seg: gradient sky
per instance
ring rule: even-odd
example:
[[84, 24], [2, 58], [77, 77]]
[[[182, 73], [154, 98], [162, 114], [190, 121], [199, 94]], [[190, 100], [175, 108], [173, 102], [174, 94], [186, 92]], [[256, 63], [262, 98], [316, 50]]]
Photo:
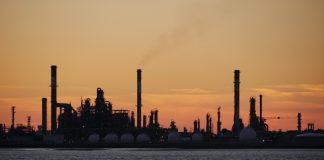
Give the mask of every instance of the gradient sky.
[[112, 102], [114, 109], [126, 109], [135, 110], [136, 98], [136, 69], [140, 66], [143, 70], [143, 113], [147, 113], [154, 108], [159, 108], [160, 123], [165, 127], [169, 126], [170, 121], [175, 120], [179, 129], [186, 125], [189, 130], [193, 128], [193, 119], [200, 118], [205, 127], [205, 114], [210, 111], [216, 129], [217, 106], [221, 106], [223, 127], [230, 129], [233, 123], [234, 98], [233, 87], [233, 69], [241, 69], [241, 115], [246, 126], [248, 123], [249, 97], [264, 94], [264, 117], [282, 116], [286, 118], [279, 120], [267, 120], [271, 130], [285, 130], [296, 129], [298, 112], [302, 113], [303, 129], [310, 122], [315, 122], [315, 128], [324, 128], [324, 123], [321, 119], [324, 115], [324, 0], [266, 0], [262, 1], [256, 0], [235, 1], [231, 0], [218, 1], [214, 0], [162, 0], [158, 1], [144, 0], [133, 1], [117, 0], [68, 0], [49, 1], [29, 0], [0, 0], [0, 123], [10, 124], [10, 107], [15, 105], [17, 109], [17, 123], [26, 124], [27, 115], [32, 115], [32, 125], [41, 125], [41, 97], [50, 97], [50, 65], [58, 64], [58, 102], [71, 102], [74, 108], [79, 107], [81, 97], [95, 98], [97, 86], [104, 89], [106, 98]]

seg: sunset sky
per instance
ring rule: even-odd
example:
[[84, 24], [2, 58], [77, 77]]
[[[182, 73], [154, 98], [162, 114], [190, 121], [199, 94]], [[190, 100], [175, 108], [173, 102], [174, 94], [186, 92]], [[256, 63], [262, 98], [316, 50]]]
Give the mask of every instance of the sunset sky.
[[[41, 125], [41, 98], [46, 96], [50, 107], [50, 66], [55, 63], [58, 67], [58, 102], [71, 102], [74, 108], [79, 107], [81, 98], [92, 98], [93, 104], [97, 87], [101, 87], [105, 92], [105, 97], [112, 102], [114, 109], [127, 109], [135, 111], [136, 99], [136, 69], [140, 67], [143, 71], [143, 113], [148, 114], [151, 109], [158, 108], [160, 121], [163, 127], [168, 127], [172, 119], [181, 131], [184, 126], [193, 130], [193, 119], [200, 118], [203, 126], [205, 126], [205, 113], [210, 112], [216, 131], [217, 107], [221, 106], [223, 128], [230, 129], [233, 123], [234, 106], [233, 69], [241, 69], [241, 116], [246, 126], [248, 123], [249, 99], [252, 95], [258, 99], [258, 94], [263, 94], [264, 117], [281, 116], [285, 119], [267, 121], [271, 130], [295, 130], [297, 126], [297, 113], [302, 112], [303, 130], [309, 122], [315, 122], [315, 128], [324, 128], [324, 0], [318, 0], [236, 0], [154, 0], [90, 0], [58, 0], [54, 1], [24, 0], [0, 0], [0, 122], [10, 126], [10, 107], [16, 106], [17, 123], [26, 124], [27, 115], [31, 115], [33, 126]], [[50, 120], [48, 111], [48, 125]]]

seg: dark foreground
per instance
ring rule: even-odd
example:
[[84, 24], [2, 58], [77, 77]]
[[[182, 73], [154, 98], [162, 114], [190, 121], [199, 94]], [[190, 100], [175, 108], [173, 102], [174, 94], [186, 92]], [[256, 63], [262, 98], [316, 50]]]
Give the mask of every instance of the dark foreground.
[[90, 144], [92, 143], [66, 144], [55, 144], [57, 145], [51, 144], [0, 144], [0, 148], [72, 148], [128, 148], [170, 148], [193, 149], [324, 149], [324, 143], [317, 144], [303, 143], [268, 143], [248, 144], [244, 144], [237, 142], [239, 143], [200, 143], [196, 144], [192, 143], [182, 144], [173, 144], [167, 143], [153, 144], [155, 143], [149, 144], [115, 144], [111, 145], [103, 143], [98, 143]]
[[89, 159], [93, 160], [98, 159], [123, 159], [127, 160], [144, 159], [170, 160], [175, 159], [186, 160], [197, 159], [236, 160], [275, 160], [279, 159], [284, 160], [322, 160], [324, 157], [324, 149], [180, 149], [170, 148], [166, 149], [156, 148], [116, 148], [112, 149], [102, 148], [77, 148], [73, 149], [61, 148], [57, 149], [53, 148], [36, 148], [32, 149], [20, 148], [16, 148], [8, 149], [4, 148], [0, 150], [0, 158], [8, 160], [23, 159], [31, 159], [40, 160], [47, 159], [56, 160], [63, 159], [67, 160], [74, 159]]

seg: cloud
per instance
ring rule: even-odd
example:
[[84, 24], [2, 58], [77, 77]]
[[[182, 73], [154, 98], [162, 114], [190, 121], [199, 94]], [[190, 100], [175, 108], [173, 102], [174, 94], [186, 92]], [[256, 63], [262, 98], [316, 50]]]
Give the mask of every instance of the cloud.
[[190, 89], [173, 89], [169, 90], [172, 92], [170, 93], [177, 94], [184, 94], [199, 95], [205, 95], [216, 94], [216, 91], [214, 90], [209, 90], [198, 88], [194, 88]]
[[273, 97], [288, 101], [302, 102], [313, 103], [317, 103], [324, 104], [324, 84], [289, 84], [285, 85], [277, 85], [259, 88], [253, 88], [250, 90], [258, 92], [270, 97]]

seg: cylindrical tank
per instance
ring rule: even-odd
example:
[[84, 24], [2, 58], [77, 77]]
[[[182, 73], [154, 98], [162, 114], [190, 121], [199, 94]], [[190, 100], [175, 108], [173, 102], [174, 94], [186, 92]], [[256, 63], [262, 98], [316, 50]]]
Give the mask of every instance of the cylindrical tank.
[[145, 133], [140, 133], [136, 138], [136, 142], [139, 143], [149, 143], [151, 140], [149, 136]]
[[173, 131], [171, 131], [168, 135], [168, 143], [179, 143], [180, 141], [180, 137], [178, 133], [179, 132]]
[[197, 132], [193, 134], [191, 138], [192, 139], [192, 143], [199, 143], [203, 142], [203, 137], [201, 133]]
[[240, 133], [240, 134], [239, 138], [241, 143], [249, 144], [257, 142], [256, 141], [256, 131], [255, 133], [254, 129], [250, 128], [244, 128]]
[[114, 133], [110, 133], [108, 134], [104, 137], [104, 141], [105, 143], [114, 144], [118, 143], [118, 135]]
[[98, 143], [100, 139], [100, 138], [99, 134], [91, 134], [88, 139], [88, 142], [91, 143]]
[[126, 144], [134, 143], [134, 136], [132, 134], [128, 133], [124, 133], [121, 137], [121, 143]]

